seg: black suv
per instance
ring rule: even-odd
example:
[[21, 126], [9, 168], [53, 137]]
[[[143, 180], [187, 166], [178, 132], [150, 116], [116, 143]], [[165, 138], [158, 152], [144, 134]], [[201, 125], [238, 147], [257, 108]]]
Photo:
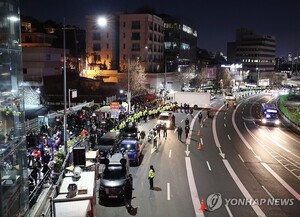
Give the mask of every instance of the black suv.
[[119, 145], [121, 141], [121, 137], [119, 132], [108, 132], [102, 136], [97, 142], [97, 143], [93, 149], [95, 151], [99, 150], [100, 160], [101, 163], [101, 160], [105, 159], [110, 152], [112, 153], [118, 151]]
[[129, 161], [127, 156], [126, 153], [114, 153], [113, 155], [109, 155], [104, 161], [105, 165], [105, 167], [102, 173], [101, 174], [99, 192], [99, 203], [104, 202], [104, 199], [119, 199], [123, 198], [124, 194], [124, 188], [128, 181], [130, 181], [129, 176]]
[[125, 127], [123, 129], [121, 134], [122, 140], [125, 139], [132, 139], [139, 140], [139, 133], [137, 124], [134, 122], [131, 122], [127, 123]]

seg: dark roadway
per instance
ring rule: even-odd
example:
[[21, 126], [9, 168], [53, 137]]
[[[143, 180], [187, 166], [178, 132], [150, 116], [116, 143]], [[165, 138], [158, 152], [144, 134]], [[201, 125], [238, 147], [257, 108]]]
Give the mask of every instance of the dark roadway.
[[[285, 126], [273, 127], [260, 126], [255, 121], [258, 117], [258, 110], [257, 106], [260, 102], [270, 100], [263, 95], [255, 95], [241, 101], [237, 109], [229, 108], [228, 110], [224, 109], [222, 99], [216, 99], [213, 105], [216, 109], [222, 107], [213, 119], [206, 120], [202, 128], [196, 118], [192, 131], [190, 143], [183, 137], [183, 142], [178, 141], [176, 131], [169, 129], [167, 139], [161, 138], [158, 152], [153, 150], [151, 144], [147, 144], [144, 150], [144, 158], [140, 166], [130, 168], [133, 175], [134, 188], [132, 204], [135, 209], [130, 215], [121, 203], [110, 201], [109, 205], [97, 205], [97, 216], [155, 216], [159, 217], [172, 216], [180, 217], [185, 216], [243, 216], [247, 217], [256, 216], [300, 216], [300, 208], [299, 197], [300, 187], [299, 183], [300, 155], [299, 151], [300, 140], [299, 136], [288, 130]], [[203, 197], [208, 208], [207, 196], [214, 193], [220, 193], [223, 201], [221, 207], [213, 211], [200, 212], [200, 202]], [[233, 204], [239, 199], [245, 198], [254, 200], [289, 199], [290, 205], [268, 205], [264, 204], [240, 205]], [[154, 182], [155, 189], [149, 191], [148, 170], [151, 163], [156, 170], [156, 176]], [[183, 121], [187, 115], [183, 113], [176, 113], [176, 125], [184, 125]], [[155, 125], [155, 119], [145, 124], [140, 125], [141, 130], [148, 130]], [[202, 149], [198, 149], [199, 141]], [[192, 117], [188, 115], [191, 124]], [[230, 199], [232, 203], [226, 204]], [[191, 152], [187, 155], [187, 149]], [[200, 129], [200, 136], [197, 135]]]

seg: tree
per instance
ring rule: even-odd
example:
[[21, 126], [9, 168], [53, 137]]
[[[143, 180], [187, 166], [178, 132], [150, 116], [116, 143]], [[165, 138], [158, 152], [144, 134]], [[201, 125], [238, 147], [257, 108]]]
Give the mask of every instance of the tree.
[[199, 70], [199, 72], [195, 74], [195, 76], [192, 80], [191, 82], [193, 87], [194, 86], [196, 88], [201, 88], [202, 84], [205, 84], [203, 83], [207, 82], [207, 72], [205, 68], [202, 68], [200, 72]]
[[178, 76], [179, 80], [180, 81], [185, 85], [189, 84], [193, 78], [194, 79], [196, 76], [196, 72], [195, 65], [190, 65], [181, 72], [180, 72]]
[[140, 62], [138, 61], [131, 61], [131, 62], [129, 65], [129, 91], [130, 91], [132, 96], [135, 96], [144, 94], [148, 91], [147, 90], [145, 86], [146, 79], [145, 68], [141, 66]]

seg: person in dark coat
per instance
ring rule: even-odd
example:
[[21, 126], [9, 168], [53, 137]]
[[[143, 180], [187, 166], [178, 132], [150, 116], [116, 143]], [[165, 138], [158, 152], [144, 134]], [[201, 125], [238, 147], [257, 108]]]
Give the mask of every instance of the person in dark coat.
[[185, 131], [186, 137], [187, 139], [190, 129], [190, 128], [187, 124], [185, 127]]
[[125, 205], [127, 209], [128, 212], [130, 212], [132, 208], [131, 202], [132, 198], [132, 193], [133, 189], [132, 187], [132, 183], [129, 178], [128, 179], [125, 186], [124, 187], [124, 193]]
[[181, 126], [179, 126], [177, 130], [178, 134], [178, 140], [182, 141], [181, 140], [181, 137], [183, 130]]
[[163, 137], [166, 138], [167, 136], [167, 127], [165, 123], [162, 128], [163, 128]]

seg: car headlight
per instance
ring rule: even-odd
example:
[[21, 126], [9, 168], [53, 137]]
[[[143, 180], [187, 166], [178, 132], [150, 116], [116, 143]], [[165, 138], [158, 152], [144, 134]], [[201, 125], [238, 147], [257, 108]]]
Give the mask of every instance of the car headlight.
[[264, 117], [262, 120], [262, 124], [263, 122], [265, 124], [267, 121]]
[[278, 125], [280, 124], [280, 120], [275, 120], [275, 124]]

